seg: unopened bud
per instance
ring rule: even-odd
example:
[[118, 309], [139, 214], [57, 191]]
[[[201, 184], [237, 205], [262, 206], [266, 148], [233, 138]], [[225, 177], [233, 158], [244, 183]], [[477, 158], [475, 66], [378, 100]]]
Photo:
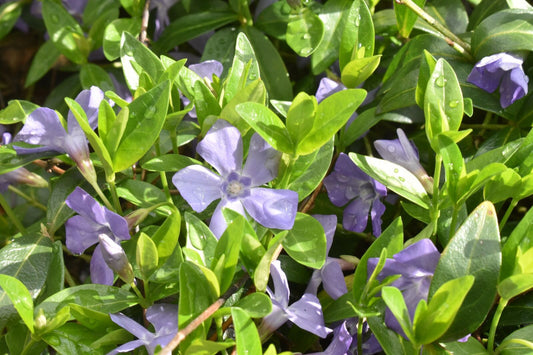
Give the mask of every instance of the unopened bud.
[[99, 234], [100, 246], [103, 258], [107, 265], [115, 272], [116, 272], [123, 281], [129, 284], [133, 282], [134, 278], [132, 267], [122, 247], [105, 234]]

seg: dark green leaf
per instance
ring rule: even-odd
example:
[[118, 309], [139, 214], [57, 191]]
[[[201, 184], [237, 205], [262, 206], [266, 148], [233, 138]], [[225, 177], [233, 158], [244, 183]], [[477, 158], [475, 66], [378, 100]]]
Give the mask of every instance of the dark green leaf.
[[304, 7], [297, 10], [290, 15], [285, 38], [288, 45], [301, 57], [306, 57], [312, 54], [317, 49], [324, 35], [324, 25], [320, 18], [308, 7]]
[[0, 6], [0, 39], [1, 39], [10, 32], [20, 16], [22, 11], [21, 2], [7, 2]]
[[110, 61], [114, 61], [116, 59], [120, 57], [120, 43], [123, 32], [128, 32], [134, 36], [138, 36], [140, 32], [141, 26], [141, 20], [138, 18], [121, 18], [113, 21], [108, 25], [105, 29], [103, 40], [103, 48], [105, 57]]
[[349, 10], [345, 28], [342, 33], [339, 51], [339, 64], [341, 72], [342, 72], [346, 64], [355, 58], [355, 57], [364, 47], [364, 53], [360, 53], [364, 56], [368, 57], [373, 55], [374, 51], [375, 32], [371, 13], [366, 2], [362, 0], [355, 0], [352, 4]]
[[[418, 15], [414, 12], [407, 6], [405, 4], [394, 2], [394, 10], [399, 31], [400, 35], [405, 38], [408, 38], [415, 23], [418, 17]], [[425, 8], [424, 7], [426, 0], [413, 0], [414, 3], [421, 8]]]
[[113, 83], [108, 73], [103, 69], [99, 66], [91, 63], [89, 63], [82, 66], [80, 73], [80, 78], [83, 89], [88, 89], [92, 86], [96, 86], [100, 88], [104, 92], [109, 90], [113, 91], [114, 87]]
[[11, 100], [5, 108], [0, 111], [0, 123], [5, 125], [12, 124], [19, 122], [24, 122], [28, 116], [32, 112], [39, 106], [32, 103], [28, 101], [22, 100]]
[[61, 52], [59, 51], [51, 40], [49, 40], [42, 45], [37, 52], [34, 57], [26, 78], [25, 87], [29, 87], [35, 83], [46, 74], [60, 56]]

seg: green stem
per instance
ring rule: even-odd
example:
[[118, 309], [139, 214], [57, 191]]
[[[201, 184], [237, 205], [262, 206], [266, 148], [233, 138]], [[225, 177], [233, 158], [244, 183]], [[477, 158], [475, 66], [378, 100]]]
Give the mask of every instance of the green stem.
[[455, 233], [456, 226], [459, 209], [457, 205], [456, 204], [453, 208], [452, 217], [450, 225], [449, 239], [451, 240], [451, 239]]
[[360, 317], [359, 316], [357, 327], [357, 354], [363, 354], [362, 346], [363, 344], [363, 326], [364, 320]]
[[68, 270], [68, 268], [65, 268], [65, 280], [69, 287], [73, 287], [76, 286], [76, 283], [72, 276]]
[[24, 227], [9, 205], [7, 201], [4, 196], [0, 193], [0, 205], [4, 210], [6, 213], [8, 217], [15, 226], [19, 232], [23, 234], [25, 232], [25, 228]]
[[502, 231], [506, 223], [512, 212], [516, 206], [518, 204], [519, 200], [515, 198], [513, 198], [510, 203], [505, 213], [505, 214], [500, 223], [500, 232]]
[[145, 308], [145, 309], [149, 307], [149, 305], [146, 299], [137, 287], [134, 281], [130, 285], [138, 297], [139, 299], [139, 303], [141, 307]]
[[[168, 184], [168, 180], [167, 179], [166, 174], [164, 171], [160, 171], [160, 177], [163, 189], [166, 196], [168, 202], [171, 204], [173, 203]], [[161, 155], [160, 141], [159, 138], [158, 138], [155, 144], [156, 155], [159, 156]]]
[[277, 184], [276, 188], [282, 189], [286, 189], [289, 183], [292, 174], [291, 170], [298, 157], [294, 155], [288, 155], [287, 153], [288, 161], [284, 170], [284, 174], [282, 177], [281, 181]]
[[30, 337], [30, 341], [25, 345], [23, 351], [22, 349], [21, 355], [31, 354], [28, 352], [34, 350], [32, 347], [36, 342], [33, 338], [34, 337]]
[[509, 300], [501, 298], [492, 320], [487, 344], [487, 349], [491, 355], [492, 354], [494, 353], [494, 345], [496, 329], [503, 311], [507, 304]]
[[437, 232], [438, 224], [437, 222], [440, 214], [438, 203], [439, 201], [439, 191], [440, 179], [442, 160], [440, 153], [436, 153], [435, 163], [433, 189], [432, 203], [431, 210], [431, 219], [434, 224], [433, 235], [435, 236]]
[[445, 38], [446, 42], [453, 48], [460, 53], [465, 57], [472, 61], [475, 60], [470, 53], [471, 49], [470, 45], [462, 40], [442, 24], [435, 19], [426, 12], [415, 3], [411, 0], [396, 0], [397, 4], [402, 4], [407, 6], [421, 18], [427, 22], [431, 26], [441, 33]]
[[112, 198], [115, 209], [118, 214], [122, 215], [123, 213], [119, 199], [114, 179], [110, 179], [108, 182], [109, 188]]
[[91, 183], [92, 186], [102, 201], [108, 209], [113, 210], [114, 210], [113, 206], [111, 204], [105, 195], [104, 195], [97, 182], [93, 182], [95, 183]]
[[15, 193], [25, 199], [32, 205], [46, 212], [47, 210], [47, 208], [43, 205], [17, 188], [11, 185], [8, 186], [9, 190]]

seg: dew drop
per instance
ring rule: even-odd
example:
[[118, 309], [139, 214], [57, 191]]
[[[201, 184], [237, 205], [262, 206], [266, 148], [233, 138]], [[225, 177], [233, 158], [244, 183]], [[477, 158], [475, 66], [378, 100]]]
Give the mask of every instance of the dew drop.
[[396, 167], [394, 170], [394, 173], [399, 173], [399, 171]]
[[53, 14], [51, 16], [51, 20], [56, 23], [59, 23], [59, 17], [57, 15]]
[[61, 342], [59, 338], [57, 336], [53, 335], [51, 336], [49, 336], [47, 340], [49, 344], [53, 346], [57, 346], [61, 344]]
[[458, 100], [454, 100], [449, 102], [449, 106], [450, 108], [454, 108], [458, 106], [459, 105], [459, 101]]
[[446, 84], [446, 78], [445, 80], [444, 76], [441, 76], [436, 79], [436, 85], [440, 87], [444, 87]]
[[405, 178], [403, 177], [399, 177], [399, 179], [401, 182], [405, 182]]
[[300, 50], [300, 53], [305, 56], [311, 53], [312, 52], [312, 48], [308, 47], [305, 47]]
[[304, 40], [308, 40], [311, 39], [311, 35], [309, 33], [305, 33], [302, 37]]

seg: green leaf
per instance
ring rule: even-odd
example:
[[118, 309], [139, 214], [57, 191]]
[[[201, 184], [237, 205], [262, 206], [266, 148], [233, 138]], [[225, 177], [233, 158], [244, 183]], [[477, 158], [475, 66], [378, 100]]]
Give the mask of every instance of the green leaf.
[[109, 90], [113, 91], [114, 87], [113, 83], [110, 77], [106, 71], [99, 66], [91, 63], [86, 63], [88, 64], [83, 65], [80, 72], [80, 80], [83, 88], [88, 89], [92, 86], [96, 86], [100, 88], [104, 92]]
[[466, 342], [458, 342], [458, 341], [447, 343], [439, 343], [447, 350], [454, 354], [459, 355], [485, 355], [489, 354], [483, 345], [473, 337], [469, 337]]
[[526, 250], [532, 247], [533, 235], [533, 230], [531, 226], [533, 222], [533, 209], [530, 208], [526, 214], [522, 218], [505, 242], [502, 251], [502, 264], [501, 268], [500, 281], [512, 276], [518, 262], [517, 257], [518, 248]]
[[285, 37], [288, 45], [301, 57], [307, 57], [315, 51], [321, 42], [324, 35], [324, 25], [319, 17], [308, 7], [302, 7], [290, 14]]
[[253, 102], [246, 102], [236, 106], [235, 109], [248, 124], [266, 141], [275, 149], [284, 153], [291, 154], [294, 152], [293, 143], [289, 133], [280, 118], [268, 108], [261, 104]]
[[66, 10], [63, 6], [51, 0], [43, 0], [42, 13], [45, 25], [51, 40], [60, 52], [73, 62], [77, 64], [85, 63], [90, 50], [88, 42], [84, 36], [83, 31], [78, 23]]
[[294, 99], [287, 112], [286, 119], [286, 127], [293, 141], [297, 146], [304, 138], [312, 130], [318, 105], [315, 97], [302, 92], [300, 92]]
[[120, 55], [125, 78], [128, 85], [131, 90], [134, 91], [139, 87], [139, 77], [141, 73], [137, 71], [135, 67], [132, 63], [134, 63], [141, 67], [144, 72], [154, 81], [162, 75], [164, 71], [163, 65], [157, 56], [128, 32], [123, 32], [122, 35], [120, 45]]
[[347, 147], [353, 143], [353, 142], [361, 137], [369, 130], [381, 120], [383, 116], [376, 114], [376, 108], [371, 108], [358, 115], [343, 131], [341, 128], [340, 133], [339, 145], [342, 147]]
[[53, 316], [64, 307], [72, 303], [79, 305], [91, 310], [103, 313], [116, 313], [138, 303], [138, 298], [130, 290], [111, 286], [96, 284], [88, 284], [84, 285], [80, 285], [67, 288], [49, 297], [36, 307], [35, 311], [37, 314], [41, 308], [48, 319]]
[[528, 325], [513, 332], [501, 341], [500, 345], [497, 349], [498, 353], [504, 355], [524, 355], [531, 354], [533, 347], [533, 325]]
[[498, 286], [498, 293], [504, 300], [508, 300], [521, 294], [533, 288], [533, 273], [525, 273], [523, 274], [519, 274], [513, 275], [503, 280]]
[[[52, 243], [49, 238], [41, 234], [35, 235], [28, 234], [21, 237], [14, 239], [14, 241], [4, 247], [0, 251], [0, 274], [14, 277], [23, 283], [28, 290], [31, 298], [35, 299], [45, 286], [50, 264], [52, 259]], [[8, 294], [5, 289], [0, 292], [0, 329], [16, 313], [15, 309], [11, 305]]]
[[186, 227], [187, 238], [186, 243], [187, 248], [197, 251], [200, 255], [204, 265], [211, 265], [212, 261], [218, 241], [211, 231], [208, 226], [197, 217], [190, 213], [186, 212], [184, 216]]
[[140, 159], [150, 148], [159, 136], [164, 123], [167, 112], [170, 92], [170, 85], [169, 81], [165, 81], [149, 91], [135, 99], [128, 107], [130, 113], [125, 131], [117, 150], [113, 157], [113, 166], [115, 173], [128, 168]]
[[154, 273], [157, 268], [158, 264], [158, 255], [157, 248], [153, 240], [149, 236], [142, 232], [141, 232], [137, 241], [136, 252], [136, 262], [138, 266], [144, 280], [148, 280], [150, 276]]
[[34, 57], [28, 72], [24, 86], [26, 88], [32, 85], [45, 75], [54, 64], [57, 60], [60, 57], [61, 53], [51, 40], [50, 40], [41, 45]]
[[448, 281], [470, 274], [476, 278], [473, 286], [467, 295], [451, 326], [441, 339], [443, 341], [461, 338], [475, 330], [483, 322], [493, 303], [496, 295], [496, 290], [501, 262], [500, 239], [497, 217], [494, 207], [490, 202], [485, 201], [472, 212], [457, 231], [442, 253], [431, 283], [429, 294], [430, 300], [439, 287]]
[[[109, 6], [104, 9], [98, 16], [95, 22], [90, 25], [88, 32], [88, 41], [91, 46], [91, 50], [95, 50], [101, 48], [103, 45], [103, 40], [105, 31], [108, 24], [115, 20], [119, 17], [118, 3], [117, 6]], [[83, 25], [87, 25], [86, 21]]]
[[342, 34], [345, 28], [349, 26], [348, 19], [356, 19], [348, 15], [352, 4], [352, 0], [330, 0], [324, 5], [319, 14], [320, 19], [324, 25], [324, 35], [320, 44], [311, 57], [311, 61], [312, 73], [316, 75], [326, 70], [338, 57]]
[[404, 332], [409, 339], [414, 343], [415, 337], [414, 339], [413, 329], [407, 307], [404, 300], [403, 296], [400, 290], [395, 287], [386, 286], [382, 288], [382, 297], [387, 306], [394, 316], [398, 322]]
[[355, 58], [355, 56], [362, 50], [359, 48], [364, 48], [364, 56], [368, 57], [372, 56], [374, 52], [375, 32], [371, 13], [365, 0], [354, 0], [348, 13], [348, 17], [346, 21], [346, 25], [342, 33], [339, 51], [339, 64], [341, 72], [343, 71], [346, 64]]
[[245, 102], [255, 102], [264, 105], [266, 102], [267, 93], [263, 82], [259, 79], [252, 82], [242, 89], [237, 92], [233, 97], [223, 108], [219, 115], [219, 117], [229, 122], [238, 129], [243, 134], [251, 127], [241, 117], [236, 110], [236, 106]]
[[15, 277], [3, 274], [0, 274], [0, 287], [9, 298], [23, 321], [32, 333], [34, 332], [33, 311], [33, 301], [30, 293], [24, 284]]
[[349, 156], [359, 168], [370, 176], [383, 184], [389, 189], [393, 191], [414, 203], [424, 208], [429, 208], [430, 200], [423, 186], [416, 176], [400, 165], [381, 159], [365, 156], [355, 153], [349, 153]]
[[403, 347], [402, 348], [401, 336], [387, 327], [384, 322], [377, 317], [371, 317], [367, 319], [367, 321], [370, 328], [384, 350], [386, 354], [392, 355], [395, 354], [406, 354]]
[[380, 62], [381, 55], [372, 56], [361, 58], [356, 58], [348, 62], [344, 67], [341, 74], [341, 79], [344, 85], [349, 88], [356, 88], [368, 78], [370, 77], [377, 68]]
[[436, 60], [430, 52], [424, 50], [424, 56], [421, 57], [420, 62], [420, 67], [418, 80], [415, 93], [416, 97], [416, 102], [419, 107], [424, 108], [424, 102], [425, 94], [431, 74], [435, 71]]
[[103, 39], [103, 49], [105, 57], [110, 61], [114, 61], [116, 59], [120, 57], [120, 44], [123, 32], [127, 32], [134, 36], [138, 36], [140, 32], [141, 26], [141, 18], [121, 18], [113, 21], [108, 25], [106, 26]]
[[117, 187], [117, 192], [118, 196], [132, 203], [137, 206], [145, 208], [146, 207], [150, 207], [159, 203], [166, 202], [166, 196], [161, 189], [149, 183], [139, 180], [133, 180], [129, 179]]
[[285, 250], [292, 258], [301, 264], [316, 269], [320, 269], [324, 264], [326, 256], [326, 239], [322, 225], [314, 218], [309, 215], [302, 213], [297, 213], [293, 227], [287, 234], [282, 243]]
[[22, 100], [11, 100], [5, 108], [0, 111], [0, 124], [8, 125], [13, 124], [19, 122], [25, 122], [26, 118], [39, 106], [28, 101]]
[[153, 158], [142, 164], [142, 168], [147, 170], [154, 171], [162, 171], [167, 172], [178, 171], [188, 166], [196, 164], [201, 164], [200, 162], [190, 157], [178, 154], [166, 154]]
[[292, 89], [292, 84], [289, 79], [289, 75], [282, 59], [277, 49], [263, 33], [258, 30], [253, 26], [246, 26], [243, 30], [251, 44], [255, 53], [261, 73], [261, 78], [264, 82], [268, 94], [271, 99], [284, 100], [291, 100], [293, 96]]
[[77, 169], [70, 169], [62, 175], [52, 178], [50, 183], [51, 185], [51, 192], [48, 201], [46, 215], [46, 221], [48, 230], [51, 235], [54, 235], [56, 231], [60, 228], [73, 213], [73, 211], [67, 206], [65, 201], [68, 196], [82, 181], [81, 175]]
[[504, 52], [526, 50], [530, 50], [533, 45], [533, 14], [532, 10], [512, 9], [500, 11], [490, 16], [481, 22], [474, 31], [471, 42], [472, 46], [472, 53], [476, 59], [480, 59], [486, 56], [497, 53]]
[[260, 12], [254, 21], [254, 27], [256, 27], [263, 32], [274, 38], [281, 40], [285, 40], [285, 37], [291, 9], [290, 5], [285, 1], [278, 1], [280, 2], [275, 2]]
[[62, 326], [42, 336], [43, 340], [53, 348], [57, 353], [64, 354], [97, 354], [100, 352], [95, 352], [95, 349], [91, 346], [93, 342], [98, 340], [102, 335], [93, 331], [88, 331], [88, 328], [76, 323], [67, 323]]
[[53, 270], [53, 272], [49, 272], [47, 276], [46, 285], [44, 292], [41, 292], [36, 302], [39, 303], [46, 298], [64, 289], [65, 279], [65, 264], [62, 246], [63, 246], [62, 241], [58, 240], [53, 243], [52, 249], [52, 261], [51, 259], [49, 270]]
[[262, 354], [262, 349], [261, 342], [258, 331], [254, 323], [245, 311], [234, 306], [231, 311], [232, 316], [235, 328], [236, 346], [237, 353], [242, 354]]
[[265, 292], [268, 282], [270, 273], [270, 265], [274, 259], [274, 255], [283, 241], [288, 232], [286, 231], [282, 231], [274, 236], [274, 237], [270, 242], [266, 251], [262, 257], [255, 271], [253, 276], [254, 284], [258, 292]]
[[234, 343], [226, 340], [223, 342], [215, 342], [207, 340], [199, 339], [194, 339], [185, 352], [185, 355], [213, 355], [221, 353], [223, 350], [235, 345]]
[[250, 317], [255, 318], [260, 318], [264, 317], [272, 312], [272, 304], [271, 300], [269, 296], [263, 293], [257, 292], [252, 293], [241, 299], [233, 307], [238, 307], [246, 312]]
[[238, 14], [228, 9], [215, 9], [215, 10], [196, 13], [181, 17], [167, 26], [161, 36], [154, 44], [154, 51], [160, 53], [167, 52], [174, 47], [185, 42], [197, 37], [202, 34], [238, 20]]
[[[398, 29], [401, 36], [408, 39], [411, 32], [418, 17], [419, 16], [404, 4], [394, 2], [394, 10], [396, 18]], [[424, 7], [426, 0], [413, 0], [413, 2], [421, 8], [425, 8]]]
[[439, 133], [450, 131], [457, 131], [461, 123], [464, 111], [464, 103], [461, 88], [458, 80], [452, 67], [442, 58], [437, 61], [429, 79], [424, 98], [424, 112], [426, 119], [426, 134], [430, 142], [433, 149], [438, 153], [438, 142], [437, 137]]
[[344, 126], [351, 116], [363, 101], [366, 95], [366, 91], [361, 89], [347, 89], [336, 93], [323, 100], [318, 106], [312, 128], [307, 135], [301, 139], [301, 141], [297, 143], [296, 152], [299, 155], [309, 154], [321, 147], [331, 139], [335, 134], [339, 130]]
[[450, 326], [456, 315], [468, 292], [471, 288], [474, 282], [474, 277], [471, 275], [466, 275], [459, 278], [448, 281], [441, 286], [435, 293], [430, 300], [426, 308], [422, 307], [420, 312], [417, 306], [413, 323], [414, 335], [418, 344], [429, 344], [440, 338]]
[[21, 2], [9, 2], [0, 6], [0, 39], [1, 39], [10, 32], [20, 16], [22, 11]]
[[226, 77], [232, 63], [234, 56], [235, 45], [239, 31], [235, 28], [227, 27], [217, 31], [211, 36], [209, 38], [205, 46], [202, 54], [201, 61], [212, 60], [214, 59], [219, 61], [223, 66], [223, 71], [220, 78]]
[[453, 201], [459, 201], [459, 192], [457, 190], [458, 181], [466, 175], [466, 167], [460, 150], [457, 144], [450, 138], [440, 133], [437, 138], [438, 142], [439, 150], [442, 156], [444, 166], [446, 175], [446, 181], [448, 193], [452, 200]]

